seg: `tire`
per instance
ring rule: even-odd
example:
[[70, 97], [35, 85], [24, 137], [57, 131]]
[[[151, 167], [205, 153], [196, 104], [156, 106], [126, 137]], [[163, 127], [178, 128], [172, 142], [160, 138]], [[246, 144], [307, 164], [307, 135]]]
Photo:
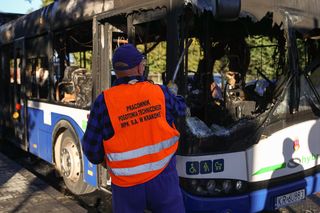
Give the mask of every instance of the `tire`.
[[95, 191], [95, 188], [91, 186], [84, 182], [83, 174], [83, 170], [82, 153], [80, 149], [79, 141], [74, 132], [69, 129], [67, 129], [62, 135], [61, 141], [60, 154], [61, 173], [64, 180], [65, 184], [69, 191], [76, 195], [86, 194]]

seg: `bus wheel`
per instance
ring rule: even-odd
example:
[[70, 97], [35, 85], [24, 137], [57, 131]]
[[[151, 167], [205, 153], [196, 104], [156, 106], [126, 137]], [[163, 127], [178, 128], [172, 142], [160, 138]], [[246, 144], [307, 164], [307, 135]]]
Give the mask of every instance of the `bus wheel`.
[[61, 173], [63, 177], [65, 183], [68, 189], [74, 194], [78, 195], [92, 192], [96, 189], [83, 181], [83, 169], [82, 158], [78, 140], [70, 130], [66, 130], [63, 134], [61, 140], [60, 155]]

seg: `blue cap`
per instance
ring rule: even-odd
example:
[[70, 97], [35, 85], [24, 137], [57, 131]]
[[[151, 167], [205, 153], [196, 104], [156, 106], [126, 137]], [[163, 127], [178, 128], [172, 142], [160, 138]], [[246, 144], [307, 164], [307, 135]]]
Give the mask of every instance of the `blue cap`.
[[117, 71], [121, 71], [130, 69], [138, 65], [139, 65], [143, 58], [143, 56], [137, 49], [134, 45], [130, 44], [126, 44], [117, 48], [114, 53], [112, 60], [114, 70]]

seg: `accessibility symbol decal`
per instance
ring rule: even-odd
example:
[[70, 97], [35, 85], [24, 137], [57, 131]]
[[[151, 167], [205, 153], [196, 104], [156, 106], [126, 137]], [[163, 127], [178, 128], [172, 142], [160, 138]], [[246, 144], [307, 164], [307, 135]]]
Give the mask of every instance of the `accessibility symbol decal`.
[[191, 162], [186, 162], [186, 173], [189, 175], [195, 175], [199, 174], [199, 162], [195, 161]]

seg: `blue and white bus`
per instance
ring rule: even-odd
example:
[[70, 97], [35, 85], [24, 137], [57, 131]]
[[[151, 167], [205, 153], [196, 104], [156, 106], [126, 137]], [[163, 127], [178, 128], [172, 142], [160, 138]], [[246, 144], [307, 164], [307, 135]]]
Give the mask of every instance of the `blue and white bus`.
[[[105, 89], [110, 87], [113, 79], [111, 61], [113, 49], [127, 42], [134, 43], [143, 52], [148, 62], [147, 77], [158, 75], [157, 82], [166, 84], [177, 74], [176, 82], [179, 86], [179, 93], [185, 97], [192, 116], [176, 121], [181, 134], [179, 149], [177, 153], [177, 168], [180, 178], [180, 184], [187, 212], [257, 212], [265, 210], [274, 210], [301, 200], [320, 190], [319, 172], [320, 136], [320, 32], [318, 24], [320, 20], [320, 4], [317, 0], [299, 1], [277, 0], [272, 1], [246, 0], [213, 1], [209, 0], [98, 0], [94, 1], [84, 0], [57, 0], [48, 6], [4, 24], [0, 26], [0, 101], [1, 109], [0, 132], [2, 137], [25, 150], [55, 166], [70, 191], [75, 194], [85, 194], [97, 189], [110, 192], [110, 179], [103, 165], [92, 165], [82, 153], [81, 142], [86, 126], [91, 104], [95, 97]], [[214, 94], [216, 89], [220, 89], [222, 97], [217, 98]], [[214, 84], [215, 76], [221, 76], [221, 83]]]

